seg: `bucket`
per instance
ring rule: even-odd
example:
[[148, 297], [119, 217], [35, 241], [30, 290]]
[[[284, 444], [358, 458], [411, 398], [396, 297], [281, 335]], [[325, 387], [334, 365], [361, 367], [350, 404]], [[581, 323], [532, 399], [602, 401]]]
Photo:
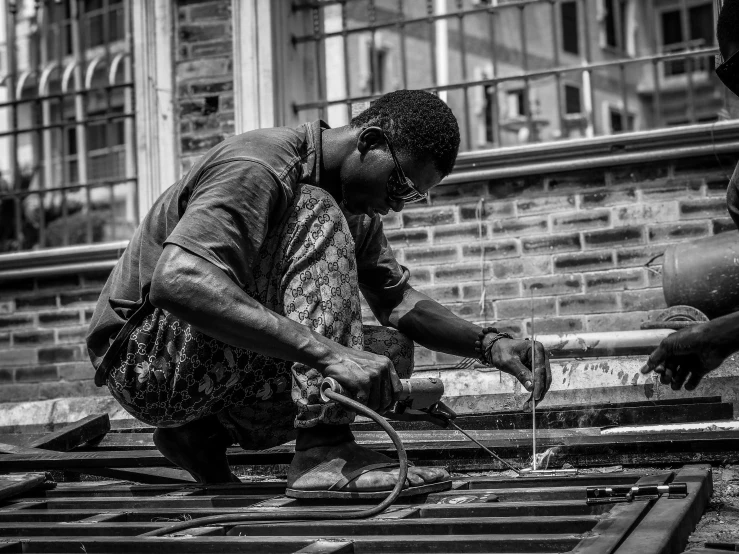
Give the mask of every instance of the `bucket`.
[[739, 310], [739, 232], [729, 231], [718, 235], [672, 245], [665, 251], [663, 270], [663, 287], [665, 299], [668, 306], [683, 305], [691, 306], [703, 312], [711, 319]]

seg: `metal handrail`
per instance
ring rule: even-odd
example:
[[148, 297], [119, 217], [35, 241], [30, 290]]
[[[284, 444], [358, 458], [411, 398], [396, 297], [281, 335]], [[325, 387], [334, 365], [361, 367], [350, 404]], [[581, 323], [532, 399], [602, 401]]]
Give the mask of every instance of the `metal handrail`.
[[0, 255], [0, 282], [14, 280], [66, 274], [102, 271], [112, 269], [128, 245], [128, 241], [119, 241], [109, 243], [47, 249]]
[[[655, 64], [659, 62], [692, 58], [719, 54], [719, 49], [714, 47], [673, 53], [649, 55], [632, 58], [570, 66], [562, 66], [555, 68], [537, 71], [532, 71], [471, 81], [461, 81], [449, 84], [424, 87], [417, 89], [434, 92], [438, 92], [482, 86], [497, 85], [506, 82], [528, 80], [528, 81], [570, 73], [590, 72], [611, 67], [624, 67], [629, 65], [650, 63]], [[329, 106], [366, 102], [379, 98], [382, 94], [352, 96], [338, 99], [317, 101], [295, 104], [293, 107], [296, 112], [325, 108]]]
[[[660, 159], [678, 158], [677, 149], [685, 156], [738, 152], [736, 146], [739, 135], [739, 120], [728, 121], [635, 132], [588, 138], [465, 152], [459, 154], [452, 174], [442, 181], [442, 186], [484, 178], [490, 179], [530, 174], [539, 171], [550, 172], [592, 168]], [[483, 171], [488, 171], [490, 176], [481, 176]]]

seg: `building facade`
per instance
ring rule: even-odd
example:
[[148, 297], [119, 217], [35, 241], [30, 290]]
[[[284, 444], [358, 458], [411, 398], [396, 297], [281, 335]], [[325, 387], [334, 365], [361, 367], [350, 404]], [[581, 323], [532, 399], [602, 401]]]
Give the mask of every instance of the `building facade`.
[[[671, 243], [733, 230], [724, 205], [725, 188], [739, 152], [739, 127], [713, 74], [715, 1], [699, 0], [375, 1], [181, 0], [75, 0], [34, 2], [2, 0], [0, 88], [0, 402], [107, 394], [94, 386], [83, 339], [98, 293], [142, 213], [207, 150], [230, 135], [256, 128], [323, 118], [339, 126], [379, 94], [402, 87], [433, 89], [445, 98], [461, 123], [464, 150], [453, 174], [434, 191], [428, 204], [414, 205], [385, 219], [387, 235], [401, 262], [411, 267], [413, 284], [468, 320], [491, 323], [526, 336], [533, 301], [539, 333], [636, 329], [665, 307], [658, 258]], [[420, 367], [454, 366], [458, 360], [418, 348], [416, 360]]]

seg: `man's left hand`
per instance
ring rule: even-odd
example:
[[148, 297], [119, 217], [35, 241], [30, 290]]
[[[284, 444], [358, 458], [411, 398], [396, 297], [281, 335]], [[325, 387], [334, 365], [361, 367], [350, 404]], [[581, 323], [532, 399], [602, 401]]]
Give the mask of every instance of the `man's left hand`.
[[[532, 341], [502, 338], [497, 340], [490, 351], [488, 362], [493, 366], [515, 377], [532, 394], [528, 401], [524, 404], [523, 408], [526, 412], [532, 408], [531, 404], [535, 398], [537, 404], [542, 401], [551, 384], [552, 379], [549, 358], [541, 342], [535, 342], [535, 366], [532, 373]], [[488, 352], [487, 348], [495, 335], [488, 333], [483, 341], [483, 351]]]

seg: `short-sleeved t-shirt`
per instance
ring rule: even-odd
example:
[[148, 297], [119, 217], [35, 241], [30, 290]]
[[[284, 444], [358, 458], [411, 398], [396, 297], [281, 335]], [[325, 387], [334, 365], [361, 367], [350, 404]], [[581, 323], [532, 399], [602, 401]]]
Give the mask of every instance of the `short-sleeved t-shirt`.
[[[109, 277], [98, 301], [87, 336], [88, 351], [95, 368], [99, 367], [110, 345], [123, 328], [127, 320], [141, 304], [144, 293], [149, 287], [155, 267], [166, 244], [175, 244], [217, 266], [244, 290], [248, 287], [252, 278], [252, 267], [263, 240], [274, 225], [281, 221], [299, 188], [304, 185], [321, 186], [321, 131], [328, 126], [322, 120], [292, 128], [277, 128], [256, 130], [229, 138], [212, 149], [181, 179], [160, 196], [135, 232], [128, 246]], [[380, 216], [355, 215], [344, 213], [355, 242], [359, 284], [363, 291], [381, 293], [385, 298], [401, 294], [409, 278], [409, 271], [397, 262], [384, 234]]]

